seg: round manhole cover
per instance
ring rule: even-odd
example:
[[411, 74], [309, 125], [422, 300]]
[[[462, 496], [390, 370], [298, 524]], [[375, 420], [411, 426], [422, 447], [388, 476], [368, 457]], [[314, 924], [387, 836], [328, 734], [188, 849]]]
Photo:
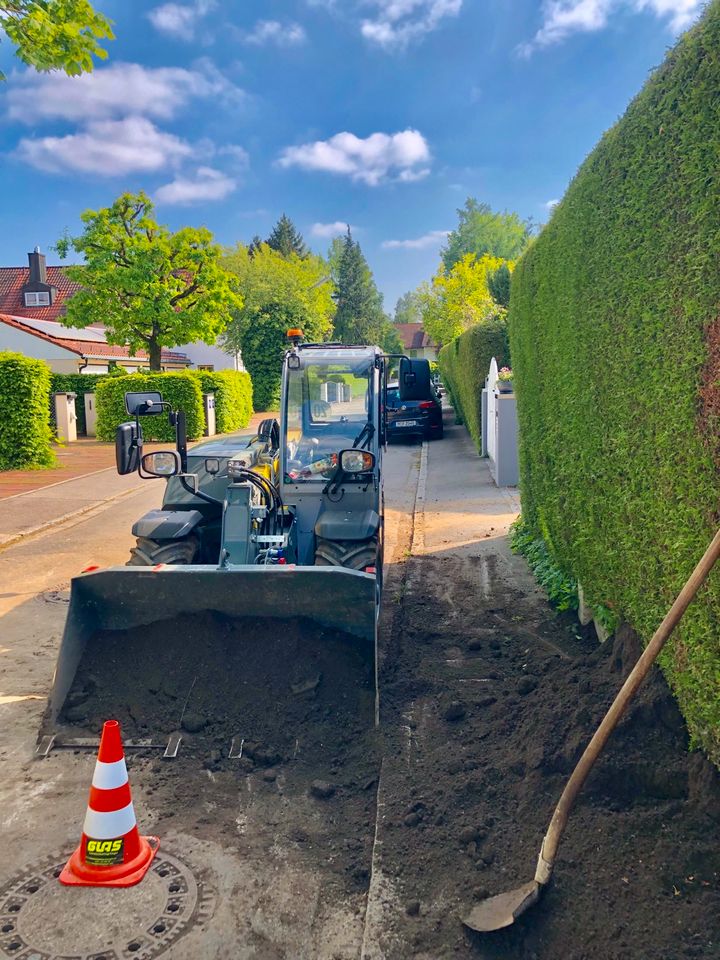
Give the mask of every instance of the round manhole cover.
[[210, 919], [215, 903], [212, 894], [197, 884], [190, 869], [178, 859], [161, 850], [149, 872], [140, 884], [129, 888], [64, 887], [57, 878], [68, 857], [33, 868], [16, 877], [0, 889], [0, 955], [20, 960], [148, 960], [162, 954], [195, 924]]

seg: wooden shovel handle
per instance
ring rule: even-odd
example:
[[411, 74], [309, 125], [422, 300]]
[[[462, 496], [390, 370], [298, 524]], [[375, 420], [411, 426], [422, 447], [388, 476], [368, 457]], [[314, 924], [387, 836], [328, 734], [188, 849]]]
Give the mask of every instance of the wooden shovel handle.
[[543, 885], [549, 881], [562, 835], [575, 800], [595, 762], [621, 718], [629, 702], [648, 673], [667, 640], [679, 622], [720, 556], [720, 531], [718, 531], [656, 632], [633, 668], [585, 750], [569, 779], [556, 807], [542, 846], [535, 879]]

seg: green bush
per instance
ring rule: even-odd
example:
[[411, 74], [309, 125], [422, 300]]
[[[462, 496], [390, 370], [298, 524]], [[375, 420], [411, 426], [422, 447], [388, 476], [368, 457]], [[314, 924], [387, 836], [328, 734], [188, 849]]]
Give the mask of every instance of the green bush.
[[21, 354], [10, 352], [0, 352], [0, 402], [3, 412], [0, 422], [0, 470], [47, 467], [54, 463], [55, 458], [51, 448], [50, 407], [50, 368], [44, 361], [28, 358]]
[[[547, 225], [517, 267], [512, 282], [509, 324], [520, 428], [521, 488], [525, 523], [543, 539], [558, 566], [579, 579], [591, 608], [630, 623], [646, 641], [651, 636], [710, 540], [718, 523], [720, 444], [720, 346], [718, 248], [720, 244], [720, 167], [717, 152], [720, 130], [717, 95], [720, 85], [720, 1], [712, 0], [698, 25], [682, 37], [620, 120], [585, 161]], [[661, 662], [690, 728], [692, 740], [720, 764], [720, 568], [691, 606]]]
[[203, 393], [215, 393], [216, 428], [218, 433], [229, 433], [247, 426], [253, 413], [252, 396], [252, 384], [248, 373], [229, 370], [215, 372], [203, 371], [191, 371], [199, 380]]
[[[126, 392], [159, 391], [173, 407], [184, 409], [187, 419], [187, 434], [189, 439], [201, 438], [205, 429], [205, 421], [201, 386], [197, 372], [184, 371], [155, 374], [133, 374], [121, 377], [108, 377], [97, 385], [97, 436], [99, 440], [114, 441], [117, 425], [131, 419], [125, 411], [124, 396]], [[146, 440], [174, 441], [175, 434], [165, 415], [142, 417], [143, 434]]]
[[499, 367], [509, 362], [508, 336], [506, 323], [503, 317], [495, 317], [483, 323], [474, 326], [441, 349], [438, 359], [440, 373], [459, 421], [464, 423], [479, 450], [481, 442], [481, 395], [492, 358], [496, 357]]

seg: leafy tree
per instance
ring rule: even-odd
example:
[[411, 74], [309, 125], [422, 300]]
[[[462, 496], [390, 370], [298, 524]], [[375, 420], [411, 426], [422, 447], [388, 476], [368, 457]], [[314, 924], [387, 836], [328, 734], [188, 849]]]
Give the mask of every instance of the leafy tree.
[[63, 260], [71, 248], [86, 259], [83, 266], [70, 266], [66, 271], [70, 278], [82, 284], [82, 289], [69, 300], [63, 322], [69, 326], [83, 328], [93, 323], [103, 322], [110, 343], [128, 344], [134, 349], [144, 348], [148, 351], [150, 370], [161, 370], [161, 348], [202, 340], [213, 343], [231, 319], [231, 311], [243, 306], [233, 279], [221, 266], [221, 250], [207, 229], [186, 227], [174, 233], [154, 220], [152, 202], [144, 193], [123, 194], [108, 208], [82, 213], [84, 231], [79, 237], [64, 237], [56, 246]]
[[530, 222], [523, 221], [516, 213], [494, 213], [488, 204], [482, 203], [471, 197], [467, 199], [465, 206], [457, 211], [459, 219], [458, 227], [449, 234], [446, 247], [441, 251], [445, 270], [450, 271], [456, 263], [470, 253], [479, 259], [486, 255], [508, 260], [516, 260], [531, 240], [532, 226]]
[[337, 305], [334, 323], [336, 339], [345, 344], [378, 344], [382, 339], [387, 318], [384, 312], [382, 296], [376, 287], [371, 271], [358, 243], [354, 241], [349, 228], [347, 234], [343, 240], [341, 252], [332, 265], [334, 269], [333, 279], [335, 284], [334, 298]]
[[307, 340], [325, 341], [331, 332], [334, 307], [328, 264], [320, 257], [313, 255], [301, 258], [295, 253], [286, 258], [266, 244], [262, 244], [251, 254], [249, 247], [241, 245], [226, 253], [223, 265], [236, 276], [243, 301], [242, 309], [237, 310], [224, 336], [225, 344], [236, 351], [242, 351], [243, 359], [253, 381], [254, 407], [258, 410], [278, 409], [280, 382], [283, 355], [287, 347], [286, 331], [292, 327], [301, 327]]
[[407, 293], [400, 297], [396, 304], [394, 318], [394, 323], [418, 323], [422, 321], [422, 303], [419, 291], [415, 290]]
[[499, 306], [507, 310], [510, 303], [510, 294], [512, 270], [512, 265], [505, 262], [500, 265], [497, 269], [489, 273], [487, 279], [489, 292], [494, 302]]
[[303, 259], [309, 254], [302, 236], [297, 230], [291, 220], [284, 213], [275, 226], [266, 242], [270, 248], [280, 253], [283, 257], [288, 258], [293, 254]]
[[[72, 76], [93, 71], [93, 57], [106, 58], [107, 53], [99, 44], [98, 40], [114, 38], [109, 20], [94, 9], [89, 0], [0, 0], [0, 29], [16, 47], [16, 53], [20, 60], [40, 71], [61, 70]], [[4, 80], [4, 74], [0, 73], [0, 80]]]
[[378, 345], [388, 354], [400, 354], [404, 353], [404, 346], [400, 338], [397, 330], [396, 323], [387, 318], [382, 328], [381, 335]]
[[256, 251], [260, 249], [263, 243], [263, 241], [257, 233], [253, 238], [248, 248], [250, 256], [254, 255]]
[[428, 335], [435, 343], [442, 345], [452, 340], [470, 327], [497, 313], [498, 309], [490, 293], [488, 279], [504, 262], [498, 258], [486, 255], [479, 259], [467, 254], [447, 272], [442, 265], [430, 285], [426, 285], [421, 293], [423, 325]]

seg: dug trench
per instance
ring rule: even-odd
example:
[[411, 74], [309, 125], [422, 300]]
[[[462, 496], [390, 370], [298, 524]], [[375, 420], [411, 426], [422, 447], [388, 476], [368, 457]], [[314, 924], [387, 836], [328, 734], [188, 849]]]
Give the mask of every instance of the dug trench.
[[[511, 569], [519, 563], [500, 538], [482, 549], [413, 557], [388, 588], [382, 627], [382, 731], [372, 730], [372, 673], [354, 641], [295, 622], [276, 623], [271, 635], [262, 623], [227, 621], [212, 615], [154, 625], [151, 644], [146, 630], [101, 636], [83, 665], [65, 713], [77, 733], [99, 730], [100, 720], [114, 712], [131, 738], [181, 730], [184, 741], [176, 761], [135, 760], [159, 815], [158, 830], [171, 828], [216, 842], [224, 840], [248, 868], [280, 852], [277, 870], [291, 864], [322, 875], [323, 902], [350, 909], [355, 929], [329, 951], [272, 934], [272, 958], [359, 957], [359, 931], [366, 922], [362, 956], [368, 960], [446, 960], [456, 956], [504, 960], [673, 960], [720, 957], [720, 855], [716, 840], [720, 816], [720, 787], [714, 768], [688, 749], [685, 726], [658, 670], [647, 681], [582, 792], [562, 845], [553, 881], [541, 903], [505, 932], [482, 937], [465, 931], [459, 918], [479, 899], [531, 879], [544, 830], [572, 767], [639, 653], [638, 641], [626, 627], [604, 646], [581, 634], [571, 616], [557, 614]], [[229, 746], [244, 740], [242, 757], [228, 757]], [[262, 942], [250, 923], [245, 944]], [[364, 922], [365, 900], [380, 895]], [[100, 674], [113, 676], [112, 690], [99, 683]]]
[[542, 838], [569, 773], [641, 651], [636, 635], [626, 626], [604, 645], [581, 633], [573, 616], [556, 614], [513, 570], [522, 561], [511, 556], [504, 538], [487, 549], [413, 557], [405, 601], [398, 607], [382, 674], [385, 755], [374, 868], [385, 876], [385, 895], [369, 958], [438, 960], [459, 956], [515, 960], [673, 960], [720, 957], [720, 783], [716, 770], [700, 755], [689, 752], [686, 728], [659, 670], [654, 669], [589, 779], [570, 820], [551, 886], [540, 903], [504, 932], [481, 936], [464, 930], [459, 919], [480, 899], [532, 880]]

